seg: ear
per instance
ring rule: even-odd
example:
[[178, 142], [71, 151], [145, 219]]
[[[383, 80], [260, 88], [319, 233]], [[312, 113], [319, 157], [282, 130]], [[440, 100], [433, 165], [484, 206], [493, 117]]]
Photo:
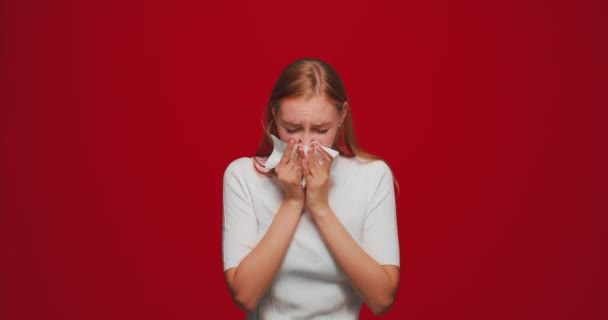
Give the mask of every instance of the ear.
[[344, 123], [348, 110], [348, 108], [349, 106], [347, 101], [346, 100], [343, 104], [340, 117], [340, 124], [342, 125]]

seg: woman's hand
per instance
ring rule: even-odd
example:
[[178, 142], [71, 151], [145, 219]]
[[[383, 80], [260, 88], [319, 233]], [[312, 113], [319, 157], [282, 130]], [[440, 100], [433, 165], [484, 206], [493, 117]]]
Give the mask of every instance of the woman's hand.
[[[313, 217], [327, 214], [332, 211], [329, 205], [328, 195], [330, 179], [329, 180], [331, 166], [333, 158], [322, 148], [318, 144], [313, 143], [307, 157], [302, 162], [303, 168], [303, 172], [306, 182], [305, 202], [308, 209], [313, 216]], [[320, 153], [323, 159], [322, 164], [315, 155], [316, 151]]]
[[279, 163], [275, 169], [275, 172], [284, 191], [286, 201], [293, 201], [297, 203], [304, 203], [305, 194], [301, 184], [303, 176], [303, 150], [297, 150], [297, 152], [293, 152], [295, 145], [295, 141], [291, 138], [287, 147]]

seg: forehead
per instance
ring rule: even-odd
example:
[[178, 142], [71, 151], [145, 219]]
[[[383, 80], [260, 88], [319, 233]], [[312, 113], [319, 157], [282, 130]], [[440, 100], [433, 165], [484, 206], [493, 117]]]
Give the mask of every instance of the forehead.
[[277, 116], [283, 121], [295, 123], [306, 122], [327, 122], [338, 121], [339, 117], [339, 113], [335, 105], [327, 99], [322, 97], [315, 97], [309, 98], [302, 97], [298, 98], [291, 98], [283, 99], [280, 104], [279, 111]]

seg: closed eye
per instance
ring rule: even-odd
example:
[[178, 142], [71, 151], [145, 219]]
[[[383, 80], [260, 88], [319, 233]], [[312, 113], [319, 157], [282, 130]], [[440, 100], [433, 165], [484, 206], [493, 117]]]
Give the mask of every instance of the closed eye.
[[[300, 128], [293, 129], [287, 128], [285, 128], [286, 132], [290, 134], [296, 133], [296, 132], [300, 130]], [[328, 132], [328, 129], [312, 129], [314, 130], [318, 133], [320, 134], [324, 134]]]

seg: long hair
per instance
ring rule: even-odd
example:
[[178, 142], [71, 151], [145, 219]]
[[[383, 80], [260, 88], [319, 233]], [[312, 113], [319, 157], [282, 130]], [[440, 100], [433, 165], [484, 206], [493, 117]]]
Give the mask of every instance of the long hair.
[[[254, 158], [254, 167], [260, 172], [266, 174], [272, 174], [273, 170], [269, 171], [263, 170], [265, 159], [272, 153], [273, 147], [271, 135], [279, 136], [274, 115], [278, 113], [281, 101], [286, 98], [306, 98], [318, 96], [326, 98], [335, 105], [340, 114], [345, 104], [348, 106], [345, 118], [337, 133], [332, 148], [338, 150], [340, 155], [351, 158], [357, 156], [365, 160], [383, 160], [382, 158], [365, 151], [358, 145], [354, 129], [351, 111], [352, 110], [345, 87], [338, 73], [327, 63], [321, 60], [313, 58], [304, 58], [291, 63], [283, 70], [275, 84], [266, 107], [263, 122], [264, 135]], [[399, 192], [399, 184], [393, 176], [395, 189]]]
[[371, 160], [382, 159], [365, 151], [358, 145], [354, 130], [351, 111], [351, 106], [342, 80], [336, 71], [327, 63], [321, 60], [312, 58], [304, 58], [291, 63], [283, 70], [275, 84], [266, 107], [263, 124], [264, 134], [255, 156], [261, 158], [267, 157], [271, 154], [273, 147], [270, 135], [278, 136], [277, 128], [274, 114], [278, 114], [281, 101], [286, 98], [294, 98], [320, 96], [333, 103], [340, 113], [344, 105], [348, 104], [345, 119], [338, 131], [332, 147], [339, 151], [340, 155], [348, 157], [358, 156], [364, 159]]

